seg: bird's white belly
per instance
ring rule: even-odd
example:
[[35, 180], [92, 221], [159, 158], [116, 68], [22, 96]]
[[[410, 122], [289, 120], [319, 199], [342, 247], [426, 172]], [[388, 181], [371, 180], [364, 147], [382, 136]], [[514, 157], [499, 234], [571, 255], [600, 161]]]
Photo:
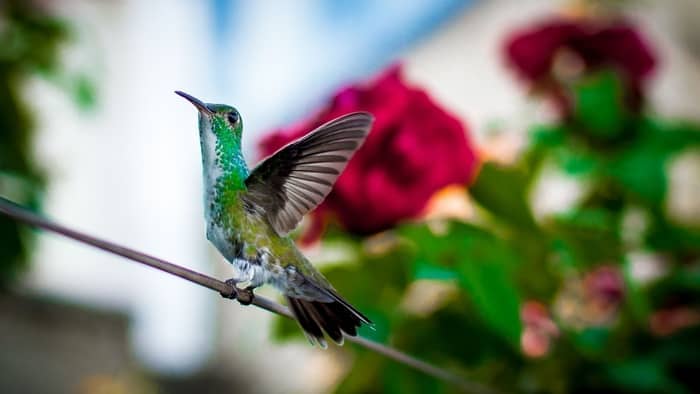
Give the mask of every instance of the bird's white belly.
[[242, 283], [244, 282], [253, 287], [257, 287], [263, 284], [271, 284], [285, 294], [288, 286], [288, 280], [289, 272], [278, 265], [269, 263], [270, 254], [262, 253], [260, 259], [254, 262], [239, 258], [231, 260], [234, 270], [234, 275], [233, 279], [237, 282]]
[[311, 300], [330, 300], [327, 295], [320, 293], [316, 286], [305, 283], [307, 281], [302, 275], [298, 274], [295, 267], [289, 265], [284, 267], [276, 259], [266, 248], [259, 248], [254, 260], [237, 252], [241, 250], [248, 250], [248, 245], [243, 241], [233, 242], [237, 237], [228, 230], [216, 225], [208, 227], [207, 237], [233, 266], [234, 270], [232, 278], [235, 282], [240, 283], [240, 287], [250, 287], [255, 288], [265, 284], [271, 284], [284, 294]]
[[231, 260], [234, 270], [234, 274], [233, 279], [239, 283], [247, 283], [254, 288], [268, 282], [269, 272], [260, 265], [244, 259], [236, 259]]

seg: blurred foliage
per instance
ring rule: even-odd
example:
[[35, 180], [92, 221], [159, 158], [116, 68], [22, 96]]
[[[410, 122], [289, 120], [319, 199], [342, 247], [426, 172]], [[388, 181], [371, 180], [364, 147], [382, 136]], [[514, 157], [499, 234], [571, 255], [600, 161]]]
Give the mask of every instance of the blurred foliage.
[[[91, 105], [94, 100], [94, 89], [86, 76], [73, 76], [63, 70], [59, 62], [61, 46], [69, 40], [70, 36], [67, 24], [50, 13], [40, 1], [6, 0], [0, 3], [0, 195], [10, 198], [18, 203], [38, 209], [45, 178], [42, 169], [32, 154], [34, 119], [32, 112], [36, 110], [23, 92], [25, 85], [33, 75], [40, 75], [59, 84], [71, 92], [80, 105]], [[14, 221], [0, 216], [0, 287], [6, 286], [24, 269], [31, 246], [31, 235]]]
[[[485, 162], [476, 181], [468, 188], [479, 214], [472, 223], [449, 220], [405, 224], [370, 238], [358, 238], [335, 228], [324, 240], [343, 243], [353, 250], [342, 264], [335, 264], [324, 271], [337, 289], [375, 322], [374, 330], [362, 328], [362, 335], [384, 342], [504, 392], [553, 393], [613, 392], [688, 393], [700, 391], [696, 375], [700, 367], [700, 223], [680, 224], [668, 218], [669, 162], [681, 152], [700, 145], [700, 127], [689, 123], [669, 122], [642, 111], [629, 109], [624, 101], [624, 87], [614, 70], [597, 70], [566, 86], [574, 111], [553, 124], [533, 126], [529, 142], [517, 161], [509, 166]], [[456, 389], [363, 349], [347, 347], [354, 355], [353, 366], [336, 390], [343, 393], [451, 393]], [[535, 218], [527, 196], [548, 165], [577, 182], [586, 182], [581, 196], [569, 209]], [[301, 337], [294, 323], [281, 319], [276, 328], [277, 337], [285, 339]]]

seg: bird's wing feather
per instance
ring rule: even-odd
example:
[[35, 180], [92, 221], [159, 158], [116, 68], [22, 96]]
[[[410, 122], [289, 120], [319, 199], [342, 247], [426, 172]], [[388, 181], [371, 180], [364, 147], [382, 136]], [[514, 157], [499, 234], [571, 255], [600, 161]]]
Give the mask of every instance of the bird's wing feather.
[[247, 191], [243, 197], [250, 205], [262, 208], [270, 223], [279, 235], [284, 235], [295, 228], [303, 216], [321, 203], [331, 190], [333, 185], [346, 166], [348, 161], [365, 140], [374, 118], [371, 114], [364, 112], [356, 112], [335, 119], [319, 127], [303, 137], [288, 144], [264, 160], [254, 169], [246, 180]]

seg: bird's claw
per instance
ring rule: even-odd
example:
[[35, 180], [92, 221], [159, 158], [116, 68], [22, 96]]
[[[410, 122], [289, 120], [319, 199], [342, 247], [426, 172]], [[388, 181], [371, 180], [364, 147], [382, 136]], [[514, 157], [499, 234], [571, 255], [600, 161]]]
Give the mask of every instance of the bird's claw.
[[248, 287], [244, 289], [241, 289], [236, 286], [239, 282], [233, 279], [229, 279], [224, 282], [234, 290], [229, 294], [220, 293], [223, 297], [236, 300], [242, 305], [250, 305], [254, 298], [253, 287]]
[[237, 289], [238, 293], [237, 299], [241, 305], [250, 305], [254, 298], [253, 288], [248, 287], [244, 289]]

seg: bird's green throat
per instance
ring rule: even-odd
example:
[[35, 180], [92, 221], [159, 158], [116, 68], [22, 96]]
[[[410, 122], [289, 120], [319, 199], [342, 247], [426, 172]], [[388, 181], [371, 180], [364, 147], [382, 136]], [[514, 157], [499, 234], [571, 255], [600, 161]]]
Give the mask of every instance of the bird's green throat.
[[239, 201], [238, 193], [245, 189], [245, 180], [248, 176], [248, 169], [243, 156], [241, 146], [242, 122], [239, 118], [233, 125], [226, 115], [236, 110], [227, 106], [209, 105], [212, 115], [200, 114], [200, 138], [202, 154], [205, 195], [210, 212], [215, 218], [219, 214], [221, 209]]

